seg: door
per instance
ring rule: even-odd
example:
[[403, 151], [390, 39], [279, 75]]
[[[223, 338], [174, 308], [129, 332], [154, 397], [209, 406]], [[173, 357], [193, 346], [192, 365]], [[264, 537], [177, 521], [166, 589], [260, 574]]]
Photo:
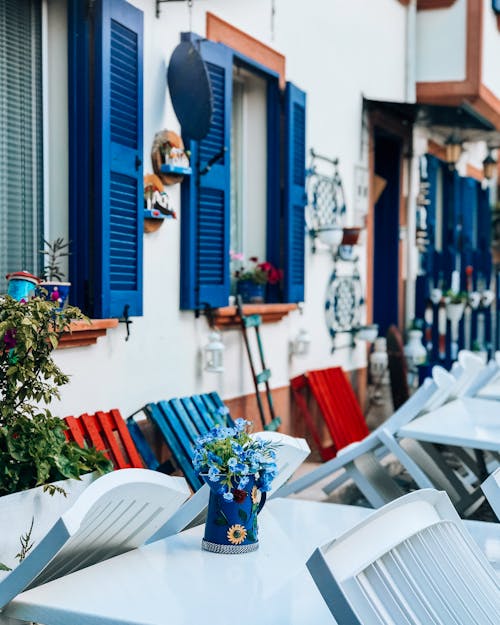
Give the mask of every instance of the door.
[[375, 140], [374, 170], [377, 184], [386, 184], [374, 206], [374, 233], [373, 296], [373, 322], [379, 324], [379, 336], [385, 336], [388, 328], [391, 324], [398, 325], [399, 301], [399, 277], [400, 269], [399, 246], [400, 184], [401, 158], [402, 146], [401, 139], [384, 131], [375, 129]]

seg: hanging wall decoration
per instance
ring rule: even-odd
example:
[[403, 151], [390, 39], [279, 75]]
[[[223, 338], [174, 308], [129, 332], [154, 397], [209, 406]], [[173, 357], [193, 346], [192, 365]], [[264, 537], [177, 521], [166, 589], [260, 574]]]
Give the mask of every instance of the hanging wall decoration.
[[184, 176], [191, 174], [191, 170], [189, 160], [189, 152], [184, 149], [184, 145], [180, 136], [174, 132], [169, 130], [163, 130], [155, 134], [151, 155], [152, 163], [154, 172], [166, 186], [178, 183], [182, 181]]
[[360, 325], [360, 307], [363, 302], [359, 274], [355, 273], [349, 276], [340, 276], [334, 271], [330, 278], [327, 289], [325, 305], [325, 311], [328, 329], [332, 338], [338, 333], [348, 331]]
[[[311, 160], [307, 173], [307, 189], [308, 203], [306, 207], [306, 223], [312, 242], [312, 252], [316, 252], [316, 239], [318, 239], [335, 254], [338, 246], [341, 242], [343, 236], [342, 223], [346, 208], [343, 186], [338, 167], [339, 161], [318, 154], [312, 149], [310, 150]], [[330, 167], [334, 170], [327, 174], [320, 172], [318, 166], [319, 162], [326, 163]]]
[[171, 199], [164, 189], [163, 183], [156, 174], [146, 174], [144, 177], [144, 231], [148, 233], [156, 231], [162, 224], [164, 219], [169, 218], [176, 218], [176, 214], [172, 206]]

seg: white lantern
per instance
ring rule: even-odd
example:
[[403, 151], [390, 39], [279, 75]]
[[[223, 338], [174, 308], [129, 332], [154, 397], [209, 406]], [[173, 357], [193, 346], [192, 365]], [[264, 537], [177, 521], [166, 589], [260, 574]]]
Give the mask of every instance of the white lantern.
[[311, 342], [311, 338], [307, 330], [303, 328], [300, 328], [295, 338], [290, 343], [290, 353], [293, 355], [306, 355], [309, 351], [310, 344]]
[[374, 347], [374, 351], [369, 355], [370, 373], [374, 386], [378, 386], [382, 384], [388, 383], [388, 358], [386, 340], [383, 336], [375, 340]]
[[219, 373], [224, 372], [223, 355], [225, 348], [224, 344], [222, 342], [220, 333], [216, 331], [212, 331], [209, 335], [209, 343], [204, 347], [205, 360], [205, 364], [204, 368], [206, 372]]

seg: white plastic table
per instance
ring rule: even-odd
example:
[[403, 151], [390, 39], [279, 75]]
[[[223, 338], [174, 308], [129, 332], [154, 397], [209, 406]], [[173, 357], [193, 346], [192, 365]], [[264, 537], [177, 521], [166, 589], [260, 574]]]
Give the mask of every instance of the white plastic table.
[[[336, 623], [307, 571], [305, 563], [315, 547], [338, 535], [371, 513], [371, 509], [289, 499], [276, 499], [268, 503], [260, 516], [260, 548], [256, 552], [243, 555], [222, 555], [203, 552], [199, 546], [204, 527], [198, 527], [72, 574], [21, 594], [6, 608], [5, 615], [48, 625], [193, 625], [197, 623], [224, 625], [309, 625], [313, 623], [325, 625]], [[468, 522], [467, 526], [494, 565], [500, 570], [500, 524]]]
[[399, 429], [397, 433], [399, 437], [407, 437], [433, 443], [472, 448], [480, 450], [487, 450], [500, 452], [500, 403], [483, 399], [471, 398], [462, 398], [450, 402], [435, 410], [415, 419]]
[[485, 399], [494, 400], [500, 400], [500, 375], [497, 375], [491, 382], [487, 384], [477, 392], [476, 397]]

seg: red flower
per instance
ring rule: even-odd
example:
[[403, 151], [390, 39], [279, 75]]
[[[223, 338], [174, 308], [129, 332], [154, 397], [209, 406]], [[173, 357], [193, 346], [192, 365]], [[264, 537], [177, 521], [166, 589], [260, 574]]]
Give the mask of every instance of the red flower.
[[248, 493], [244, 490], [236, 489], [232, 489], [232, 493], [234, 498], [234, 501], [238, 503], [242, 503], [245, 499]]

